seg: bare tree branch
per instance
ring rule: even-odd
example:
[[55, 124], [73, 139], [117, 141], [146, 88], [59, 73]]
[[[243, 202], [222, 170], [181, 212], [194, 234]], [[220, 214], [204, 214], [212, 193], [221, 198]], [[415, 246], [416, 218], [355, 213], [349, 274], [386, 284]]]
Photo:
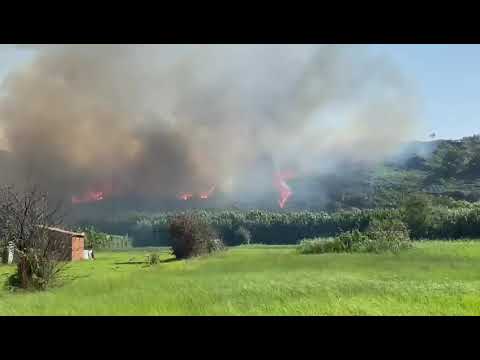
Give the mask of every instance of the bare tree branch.
[[22, 287], [27, 287], [36, 281], [40, 281], [39, 287], [44, 287], [61, 269], [63, 262], [71, 256], [71, 242], [51, 229], [61, 224], [60, 212], [61, 208], [61, 203], [50, 209], [47, 195], [39, 191], [38, 187], [34, 186], [25, 191], [20, 193], [10, 186], [0, 188], [0, 239], [2, 247], [13, 242], [15, 254], [19, 257], [17, 271]]

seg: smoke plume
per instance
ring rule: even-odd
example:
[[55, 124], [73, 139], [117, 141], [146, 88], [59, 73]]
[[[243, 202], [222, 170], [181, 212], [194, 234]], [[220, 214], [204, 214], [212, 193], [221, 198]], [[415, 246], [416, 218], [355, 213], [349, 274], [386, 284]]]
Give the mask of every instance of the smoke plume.
[[173, 196], [184, 191], [205, 192], [214, 185], [223, 191], [234, 191], [238, 184], [259, 190], [268, 180], [261, 175], [262, 169], [255, 165], [260, 157], [272, 159], [273, 171], [294, 170], [298, 176], [332, 172], [341, 161], [370, 164], [380, 161], [410, 136], [416, 121], [416, 103], [409, 84], [385, 59], [373, 58], [360, 46], [306, 45], [37, 45], [35, 57], [31, 64], [8, 76], [2, 86], [0, 101], [0, 130], [16, 166], [0, 170], [17, 179], [33, 181], [64, 197], [90, 190], [94, 187], [110, 187], [111, 193], [128, 194], [136, 193], [154, 196]]

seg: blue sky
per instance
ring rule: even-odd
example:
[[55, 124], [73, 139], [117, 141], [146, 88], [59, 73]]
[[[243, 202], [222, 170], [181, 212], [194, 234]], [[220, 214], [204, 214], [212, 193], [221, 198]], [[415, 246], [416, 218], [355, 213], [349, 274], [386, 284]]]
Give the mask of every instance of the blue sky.
[[[368, 45], [372, 53], [385, 55], [394, 63], [407, 78], [411, 80], [419, 96], [421, 107], [420, 115], [421, 125], [420, 138], [425, 139], [429, 132], [435, 132], [438, 138], [458, 138], [480, 132], [480, 45]], [[0, 49], [0, 83], [9, 72], [27, 63], [31, 59], [32, 51], [5, 46]]]
[[427, 45], [370, 45], [371, 50], [376, 53], [386, 55], [395, 63], [405, 76], [413, 82], [422, 105], [420, 115], [425, 132], [432, 131], [436, 132], [438, 138], [458, 138], [480, 132], [480, 45]]

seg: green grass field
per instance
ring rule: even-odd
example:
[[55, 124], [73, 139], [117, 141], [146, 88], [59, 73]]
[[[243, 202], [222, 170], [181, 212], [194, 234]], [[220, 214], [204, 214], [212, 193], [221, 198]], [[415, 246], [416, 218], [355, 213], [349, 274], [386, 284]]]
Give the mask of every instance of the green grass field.
[[[263, 246], [237, 247], [211, 257], [182, 261], [173, 261], [166, 250], [162, 250], [163, 262], [152, 266], [143, 264], [147, 250], [97, 253], [97, 260], [69, 264], [63, 276], [62, 285], [43, 293], [10, 292], [2, 287], [0, 291], [0, 315], [480, 315], [480, 242], [433, 242], [417, 243], [416, 247], [399, 255], [347, 254], [298, 255], [292, 246]], [[4, 265], [0, 267], [0, 281], [4, 282], [13, 267]]]

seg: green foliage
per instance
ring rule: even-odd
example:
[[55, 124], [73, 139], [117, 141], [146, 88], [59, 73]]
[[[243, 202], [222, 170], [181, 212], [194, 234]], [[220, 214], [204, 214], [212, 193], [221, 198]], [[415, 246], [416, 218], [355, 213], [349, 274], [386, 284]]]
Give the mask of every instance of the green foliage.
[[408, 198], [403, 205], [403, 220], [408, 226], [410, 230], [413, 237], [418, 239], [419, 238], [428, 236], [428, 229], [431, 224], [431, 204], [429, 198], [420, 194], [416, 194], [418, 195], [413, 195]]
[[172, 252], [177, 259], [181, 259], [208, 254], [223, 249], [223, 244], [214, 228], [202, 219], [200, 217], [189, 215], [181, 215], [172, 219], [169, 228]]
[[308, 239], [302, 240], [296, 250], [301, 254], [358, 252], [376, 253], [391, 252], [396, 253], [411, 246], [407, 225], [396, 219], [379, 220], [375, 219], [369, 226], [365, 232], [362, 232], [357, 229], [350, 231], [344, 232], [334, 238], [322, 239]]
[[209, 238], [207, 242], [208, 253], [211, 253], [225, 250], [226, 248], [222, 240], [218, 238]]
[[345, 252], [343, 244], [341, 240], [337, 238], [319, 238], [317, 239], [303, 239], [297, 247], [297, 251], [301, 254], [311, 254], [332, 253], [336, 253]]
[[443, 158], [441, 162], [441, 166], [437, 168], [437, 172], [440, 176], [449, 177], [453, 177], [462, 172], [465, 168], [464, 166], [466, 161], [465, 154], [459, 149], [457, 147], [449, 146], [445, 152]]
[[[327, 237], [336, 235], [341, 232], [358, 228], [362, 230], [367, 227], [371, 219], [377, 217], [381, 218], [398, 217], [399, 211], [392, 209], [376, 210], [354, 211], [333, 213], [304, 211], [300, 212], [277, 212], [257, 210], [247, 211], [211, 211], [201, 210], [185, 212], [169, 212], [149, 217], [145, 216], [137, 220], [136, 226], [143, 229], [143, 232], [152, 234], [168, 233], [169, 222], [177, 216], [195, 217], [215, 228], [228, 245], [233, 246], [245, 243], [245, 238], [240, 237], [238, 231], [241, 226], [247, 229], [256, 243], [271, 244], [294, 244], [304, 238]], [[158, 243], [154, 245], [165, 245], [168, 243]]]
[[155, 253], [152, 253], [147, 256], [147, 263], [150, 265], [155, 265], [159, 263], [160, 262], [160, 258], [159, 254]]
[[58, 226], [61, 222], [56, 214], [58, 209], [50, 208], [46, 193], [41, 193], [35, 186], [17, 191], [14, 186], [5, 186], [0, 189], [0, 248], [11, 245], [16, 265], [16, 273], [7, 280], [8, 287], [13, 288], [17, 287], [30, 290], [43, 290], [52, 285], [57, 275], [62, 270], [64, 260], [71, 254], [71, 246], [60, 236], [55, 236], [49, 229], [53, 226]]
[[92, 225], [84, 230], [86, 236], [84, 245], [86, 249], [99, 249], [108, 248], [109, 246], [109, 241], [110, 239], [107, 234], [97, 231], [96, 230]]
[[93, 249], [97, 250], [102, 249], [128, 248], [132, 246], [132, 243], [128, 236], [123, 236], [113, 235], [102, 232], [97, 231], [92, 225], [83, 230], [86, 236], [84, 245], [86, 249]]
[[437, 237], [440, 238], [454, 239], [463, 238], [469, 238], [476, 237], [480, 232], [480, 206], [475, 206], [468, 208], [457, 209], [439, 208], [434, 210], [432, 217], [432, 222], [429, 231], [429, 238]]
[[388, 219], [383, 221], [376, 220], [372, 221], [367, 230], [365, 240], [360, 244], [359, 249], [361, 251], [378, 253], [390, 251], [390, 252], [397, 253], [402, 250], [411, 247], [411, 243], [409, 234], [409, 230], [406, 224], [397, 219]]
[[6, 244], [3, 244], [0, 240], [0, 263], [7, 263], [8, 259], [8, 248]]
[[476, 151], [468, 162], [466, 167], [469, 174], [470, 175], [476, 176], [480, 176], [480, 151]]
[[[98, 228], [109, 233], [128, 233], [134, 237], [135, 246], [166, 246], [169, 240], [168, 227], [171, 218], [183, 214], [195, 214], [217, 229], [225, 243], [233, 246], [246, 242], [237, 232], [240, 226], [248, 229], [254, 242], [266, 244], [296, 244], [303, 238], [334, 237], [342, 232], [357, 229], [364, 231], [373, 218], [401, 218], [411, 229], [411, 238], [451, 238], [480, 236], [479, 224], [473, 215], [468, 215], [469, 223], [464, 218], [466, 212], [472, 212], [480, 198], [480, 179], [475, 171], [480, 163], [480, 136], [473, 136], [457, 141], [443, 140], [420, 144], [397, 162], [387, 163], [365, 171], [349, 171], [347, 176], [344, 169], [339, 169], [339, 175], [322, 178], [313, 177], [303, 180], [308, 188], [322, 189], [322, 198], [313, 191], [307, 200], [297, 200], [296, 184], [292, 182], [293, 196], [289, 203], [290, 212], [259, 210], [250, 211], [224, 210], [171, 211], [158, 214], [128, 214], [115, 220], [99, 222]], [[404, 194], [422, 194], [429, 202], [430, 212], [418, 201], [413, 204], [406, 219], [401, 214], [405, 209]], [[305, 208], [312, 209], [307, 211], [296, 211]], [[296, 180], [301, 188], [301, 182]]]
[[57, 262], [42, 255], [38, 250], [28, 249], [18, 260], [16, 272], [9, 277], [6, 284], [8, 288], [13, 289], [20, 288], [28, 290], [45, 290], [55, 282], [59, 269]]
[[[391, 219], [401, 220], [410, 228], [410, 236], [415, 239], [451, 239], [480, 237], [480, 203], [472, 203], [465, 201], [454, 200], [447, 197], [437, 197], [420, 195], [420, 201], [413, 196], [405, 201], [399, 199], [396, 203], [402, 207], [398, 209], [381, 209], [346, 211], [332, 213], [307, 211], [295, 212], [277, 212], [258, 210], [249, 211], [231, 210], [202, 210], [183, 212], [167, 212], [148, 216], [142, 215], [133, 220], [130, 233], [134, 236], [134, 246], [169, 246], [169, 222], [178, 215], [195, 216], [216, 229], [220, 238], [229, 246], [235, 246], [243, 243], [235, 233], [242, 226], [248, 229], [254, 242], [269, 245], [296, 244], [303, 239], [335, 237], [341, 233], [357, 229], [364, 232], [374, 219], [386, 220]], [[410, 209], [406, 216], [405, 205], [412, 199], [416, 200], [409, 203]], [[135, 234], [142, 234], [138, 239]]]
[[361, 232], [357, 229], [341, 233], [335, 238], [341, 245], [342, 252], [359, 252], [363, 249], [362, 245], [369, 240], [367, 235], [365, 233]]

